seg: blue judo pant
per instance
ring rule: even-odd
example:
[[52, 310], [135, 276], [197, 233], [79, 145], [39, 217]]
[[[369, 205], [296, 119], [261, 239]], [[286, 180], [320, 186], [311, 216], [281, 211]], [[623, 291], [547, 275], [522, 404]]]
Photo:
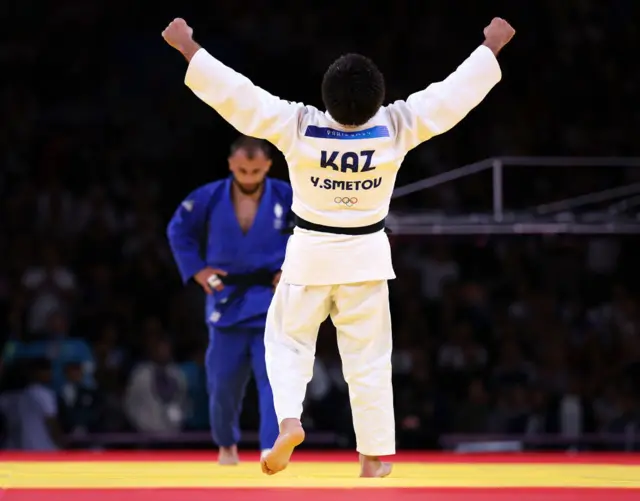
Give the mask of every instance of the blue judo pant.
[[260, 417], [260, 429], [259, 433], [261, 450], [270, 449], [278, 436], [279, 428], [274, 408], [272, 392], [265, 367], [264, 329], [254, 328], [218, 329], [209, 324], [209, 344], [206, 355], [206, 368], [209, 399], [209, 414], [213, 440], [220, 447], [229, 447], [239, 443], [241, 431], [239, 423], [246, 386], [253, 371], [258, 393]]

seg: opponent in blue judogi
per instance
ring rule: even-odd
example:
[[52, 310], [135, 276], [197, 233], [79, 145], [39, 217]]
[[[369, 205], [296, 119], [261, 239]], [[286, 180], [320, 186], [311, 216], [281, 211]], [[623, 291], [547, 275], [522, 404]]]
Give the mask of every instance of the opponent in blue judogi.
[[212, 435], [220, 450], [220, 463], [231, 464], [237, 463], [237, 444], [240, 438], [239, 419], [246, 385], [252, 371], [257, 384], [260, 413], [260, 446], [263, 451], [270, 449], [278, 435], [278, 425], [274, 411], [272, 394], [265, 366], [264, 330], [267, 312], [284, 258], [288, 235], [292, 192], [289, 184], [266, 176], [271, 163], [266, 142], [244, 137], [234, 144], [229, 161], [232, 175], [226, 179], [210, 183], [195, 190], [182, 202], [169, 223], [167, 232], [171, 248], [183, 281], [196, 280], [208, 294], [206, 300], [206, 322], [209, 329], [209, 345], [206, 356], [207, 381]]

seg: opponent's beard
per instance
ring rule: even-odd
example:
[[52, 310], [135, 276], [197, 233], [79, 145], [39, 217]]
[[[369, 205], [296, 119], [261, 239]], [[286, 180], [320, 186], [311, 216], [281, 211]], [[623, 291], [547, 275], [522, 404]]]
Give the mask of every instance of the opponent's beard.
[[235, 179], [233, 181], [235, 185], [240, 191], [242, 194], [249, 195], [253, 195], [257, 193], [262, 187], [264, 185], [264, 181], [260, 182], [255, 185], [248, 186], [244, 186], [241, 184]]

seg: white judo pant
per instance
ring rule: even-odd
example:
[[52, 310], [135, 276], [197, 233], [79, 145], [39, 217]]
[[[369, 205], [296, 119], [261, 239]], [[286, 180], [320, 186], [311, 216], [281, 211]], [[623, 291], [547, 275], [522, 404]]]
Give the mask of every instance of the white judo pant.
[[330, 315], [337, 332], [337, 342], [342, 361], [343, 374], [348, 384], [358, 451], [362, 455], [379, 456], [395, 454], [395, 426], [393, 402], [391, 362], [392, 346], [391, 324], [387, 281], [376, 281], [353, 284], [326, 286], [308, 286], [279, 283], [268, 312], [265, 335], [266, 368], [272, 388], [275, 408], [279, 424], [286, 418], [301, 418], [307, 385], [312, 378], [319, 325]]

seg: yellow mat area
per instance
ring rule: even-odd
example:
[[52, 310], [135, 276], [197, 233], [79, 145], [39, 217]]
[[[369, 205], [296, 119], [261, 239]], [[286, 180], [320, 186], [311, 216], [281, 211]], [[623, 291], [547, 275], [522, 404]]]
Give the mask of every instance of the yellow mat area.
[[287, 470], [273, 477], [263, 476], [257, 463], [245, 463], [235, 467], [221, 467], [213, 462], [0, 462], [0, 486], [4, 488], [120, 488], [169, 487], [173, 488], [208, 487], [251, 487], [255, 488], [276, 487], [349, 487], [485, 487], [601, 487], [640, 488], [640, 466], [537, 464], [476, 464], [402, 463], [395, 465], [392, 476], [386, 479], [358, 479], [358, 464], [346, 463], [292, 463]]

